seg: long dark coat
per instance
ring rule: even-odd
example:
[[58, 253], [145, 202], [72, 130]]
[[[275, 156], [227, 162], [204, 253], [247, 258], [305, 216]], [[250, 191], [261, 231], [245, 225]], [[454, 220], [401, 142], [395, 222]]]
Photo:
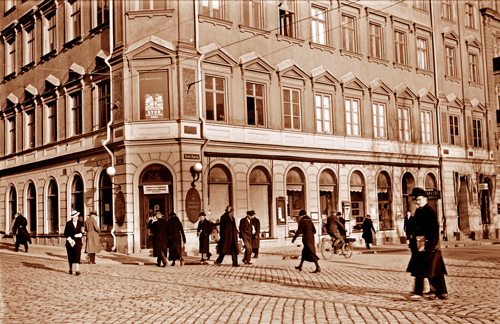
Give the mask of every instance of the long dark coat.
[[184, 233], [182, 224], [177, 216], [173, 216], [175, 217], [170, 218], [168, 222], [170, 226], [169, 254], [169, 260], [172, 261], [178, 260], [182, 258], [182, 247], [181, 238], [185, 245], [186, 241], [186, 238]]
[[344, 226], [336, 215], [332, 214], [327, 219], [327, 232], [330, 233], [338, 235], [336, 236], [340, 235], [340, 229], [343, 229], [345, 232]]
[[303, 216], [300, 221], [298, 228], [292, 240], [292, 244], [295, 241], [299, 234], [303, 233], [302, 239], [303, 245], [302, 256], [302, 260], [311, 262], [315, 262], [319, 260], [319, 258], [316, 254], [315, 241], [314, 234], [316, 234], [316, 230], [312, 221], [309, 216]]
[[375, 229], [374, 229], [372, 220], [368, 218], [365, 218], [364, 223], [363, 221], [362, 228], [363, 232], [362, 237], [365, 241], [366, 245], [367, 244], [373, 243], [373, 233], [375, 233]]
[[99, 253], [101, 250], [100, 239], [99, 232], [100, 234], [100, 229], [98, 225], [97, 221], [95, 217], [91, 215], [85, 222], [85, 231], [87, 232], [86, 247], [86, 252], [89, 253]]
[[206, 219], [204, 220], [199, 222], [198, 225], [197, 231], [199, 234], [199, 253], [209, 253], [209, 250], [210, 236], [214, 227], [214, 224], [210, 221]]
[[26, 245], [28, 241], [31, 245], [31, 239], [29, 233], [26, 228], [27, 224], [27, 219], [22, 215], [18, 215], [15, 220], [13, 226], [12, 230], [14, 235], [16, 235], [16, 243], [19, 245]]
[[414, 236], [410, 240], [410, 245], [416, 246], [416, 236], [425, 236], [426, 241], [425, 246], [425, 251], [412, 253], [412, 255], [408, 267], [406, 271], [411, 273], [412, 276], [430, 278], [443, 275], [447, 273], [440, 250], [439, 233], [439, 225], [435, 211], [427, 205], [426, 205], [421, 208], [417, 209], [413, 218], [412, 227]]
[[147, 227], [150, 229], [153, 234], [152, 242], [153, 244], [153, 257], [161, 257], [161, 251], [163, 251], [163, 255], [166, 257], [167, 255], [170, 232], [170, 226], [168, 222], [163, 218], [159, 218], [158, 220], [149, 222]]
[[220, 218], [220, 238], [218, 246], [218, 254], [231, 254], [231, 246], [234, 245], [237, 254], [239, 254], [238, 249], [238, 232], [235, 221], [234, 216], [232, 219], [226, 211]]
[[253, 249], [257, 249], [260, 248], [260, 221], [257, 217], [253, 217], [252, 220], [251, 224], [254, 228], [255, 230], [255, 234], [252, 235], [252, 247]]
[[64, 234], [65, 238], [71, 237], [76, 243], [72, 248], [68, 241], [66, 241], [66, 248], [68, 256], [68, 262], [71, 264], [76, 263], [80, 263], [81, 254], [82, 246], [82, 237], [75, 237], [76, 234], [81, 234], [84, 226], [83, 222], [78, 220], [75, 228], [72, 219], [66, 223]]

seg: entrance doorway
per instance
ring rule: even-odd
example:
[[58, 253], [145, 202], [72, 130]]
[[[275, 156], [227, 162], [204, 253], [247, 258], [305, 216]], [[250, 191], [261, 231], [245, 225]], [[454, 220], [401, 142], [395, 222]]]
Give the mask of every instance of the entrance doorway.
[[170, 214], [170, 210], [167, 201], [167, 195], [144, 195], [144, 209], [142, 213], [143, 215], [143, 228], [141, 232], [141, 247], [146, 249], [152, 248], [152, 233], [147, 227], [149, 216], [155, 214], [159, 211], [164, 216], [165, 220], [168, 220], [168, 215]]

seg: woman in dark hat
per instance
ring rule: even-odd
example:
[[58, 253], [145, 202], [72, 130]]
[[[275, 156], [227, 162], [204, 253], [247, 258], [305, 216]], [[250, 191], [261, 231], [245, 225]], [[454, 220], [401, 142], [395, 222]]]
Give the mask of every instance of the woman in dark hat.
[[28, 252], [28, 243], [32, 244], [31, 239], [29, 233], [26, 228], [27, 224], [28, 224], [27, 219], [20, 213], [18, 213], [14, 222], [12, 229], [12, 233], [16, 236], [15, 247], [15, 251], [18, 252], [19, 248], [20, 245], [24, 245], [25, 249], [25, 252]]
[[300, 220], [298, 229], [295, 234], [292, 240], [293, 244], [299, 234], [303, 234], [302, 240], [303, 244], [302, 257], [299, 266], [295, 267], [297, 269], [302, 272], [302, 266], [304, 261], [313, 262], [315, 263], [316, 267], [315, 271], [312, 273], [320, 273], [321, 271], [320, 267], [318, 262], [319, 258], [316, 254], [314, 234], [316, 234], [316, 230], [313, 224], [311, 218], [307, 214], [305, 210], [301, 210], [298, 215], [303, 217]]
[[[197, 235], [199, 238], [199, 252], [201, 255], [201, 262], [205, 261], [210, 260], [211, 254], [209, 250], [210, 236], [214, 228], [214, 224], [210, 220], [206, 219], [206, 214], [202, 211], [199, 216], [199, 221], [197, 231]], [[203, 256], [205, 254], [208, 256], [205, 260]]]
[[100, 240], [100, 229], [98, 225], [97, 216], [97, 211], [93, 210], [90, 213], [89, 218], [85, 222], [85, 230], [87, 234], [86, 245], [86, 251], [88, 255], [90, 264], [95, 264], [95, 255], [101, 251]]
[[84, 224], [82, 221], [78, 220], [79, 212], [74, 209], [71, 214], [71, 219], [66, 224], [64, 232], [64, 236], [66, 237], [66, 248], [68, 257], [69, 267], [69, 274], [72, 274], [72, 269], [74, 263], [76, 270], [76, 275], [80, 275], [79, 268], [82, 246], [82, 231], [84, 228]]
[[186, 242], [186, 238], [184, 233], [182, 224], [174, 211], [169, 214], [170, 217], [168, 221], [170, 228], [170, 234], [171, 236], [169, 242], [169, 260], [172, 261], [172, 266], [175, 266], [175, 261], [180, 260], [182, 267], [183, 263], [182, 252], [182, 247], [181, 238], [184, 245]]
[[363, 232], [362, 237], [365, 241], [366, 247], [368, 249], [370, 249], [370, 244], [374, 243], [373, 242], [373, 234], [377, 232], [375, 231], [372, 220], [370, 215], [367, 215], [364, 221], [363, 220], [362, 228]]

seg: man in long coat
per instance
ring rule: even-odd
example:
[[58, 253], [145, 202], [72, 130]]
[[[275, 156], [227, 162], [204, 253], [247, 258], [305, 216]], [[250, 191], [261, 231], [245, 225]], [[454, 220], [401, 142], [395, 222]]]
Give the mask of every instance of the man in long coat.
[[99, 233], [100, 235], [100, 229], [98, 225], [97, 216], [97, 211], [93, 210], [90, 213], [89, 218], [85, 222], [85, 230], [87, 234], [86, 243], [86, 251], [89, 257], [89, 261], [91, 264], [95, 264], [95, 255], [101, 251], [100, 238]]
[[[407, 270], [411, 275], [415, 277], [415, 285], [413, 294], [410, 298], [414, 300], [420, 300], [423, 294], [424, 278], [428, 278], [430, 284], [435, 290], [435, 294], [430, 296], [431, 299], [447, 299], [447, 290], [444, 277], [447, 273], [440, 250], [439, 231], [439, 226], [435, 211], [427, 205], [427, 193], [421, 188], [415, 187], [410, 195], [412, 196], [418, 208], [415, 212], [412, 223], [413, 234], [410, 240], [410, 246], [415, 246], [416, 252], [412, 254]], [[425, 236], [425, 245], [422, 252], [418, 249], [417, 238]]]
[[174, 211], [169, 214], [170, 217], [168, 221], [170, 228], [169, 251], [169, 260], [172, 261], [172, 266], [175, 266], [175, 261], [180, 259], [181, 267], [183, 264], [182, 251], [182, 247], [181, 238], [184, 245], [186, 242], [186, 238], [184, 233], [182, 224]]
[[233, 210], [232, 206], [228, 206], [225, 213], [221, 216], [220, 221], [220, 238], [219, 242], [218, 249], [219, 256], [215, 262], [216, 265], [220, 266], [226, 254], [231, 254], [232, 258], [232, 262], [234, 267], [238, 267], [239, 266], [237, 257], [238, 253], [238, 232], [233, 214]]
[[250, 259], [251, 261], [252, 245], [252, 216], [256, 213], [252, 210], [247, 212], [246, 217], [240, 220], [239, 229], [239, 234], [245, 246], [245, 252], [243, 260], [243, 264], [251, 264]]
[[316, 270], [312, 273], [320, 273], [321, 271], [320, 267], [318, 262], [319, 258], [316, 254], [315, 241], [314, 234], [316, 234], [316, 230], [313, 224], [311, 218], [307, 214], [305, 210], [301, 210], [299, 213], [299, 217], [302, 216], [302, 218], [300, 219], [298, 228], [292, 240], [293, 244], [299, 234], [303, 234], [302, 240], [303, 244], [302, 256], [300, 264], [295, 268], [302, 272], [302, 266], [305, 261], [314, 262], [316, 266]]
[[[201, 255], [201, 262], [203, 262], [210, 259], [211, 255], [212, 255], [209, 250], [210, 236], [215, 226], [210, 220], [206, 219], [206, 214], [202, 211], [199, 216], [199, 221], [197, 229], [197, 234], [199, 238], [199, 252]], [[207, 255], [207, 259], [202, 258], [205, 253]]]
[[367, 215], [362, 225], [362, 230], [363, 232], [362, 237], [365, 241], [365, 246], [366, 244], [367, 249], [370, 249], [370, 244], [373, 243], [373, 233], [377, 233], [376, 232], [374, 228], [372, 220], [370, 215]]
[[17, 236], [16, 237], [15, 246], [15, 251], [18, 252], [19, 248], [20, 245], [24, 245], [25, 249], [25, 252], [28, 252], [28, 243], [32, 244], [31, 239], [26, 227], [28, 222], [26, 218], [20, 213], [18, 213], [13, 225], [12, 229], [13, 235]]
[[258, 258], [258, 256], [260, 245], [260, 220], [257, 218], [255, 212], [252, 218], [252, 232], [253, 230], [252, 237], [252, 251], [254, 254], [253, 258]]
[[170, 232], [170, 227], [168, 222], [164, 219], [163, 215], [158, 211], [153, 219], [152, 217], [149, 222], [147, 227], [151, 230], [153, 238], [152, 237], [153, 249], [153, 256], [157, 258], [157, 266], [160, 267], [160, 266], [165, 267], [167, 263], [166, 257], [167, 255], [168, 247]]

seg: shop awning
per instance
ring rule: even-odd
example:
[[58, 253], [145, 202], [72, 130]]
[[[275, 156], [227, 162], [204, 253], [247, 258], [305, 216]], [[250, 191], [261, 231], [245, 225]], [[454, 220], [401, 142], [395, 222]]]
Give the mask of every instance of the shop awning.
[[287, 191], [302, 191], [303, 189], [303, 185], [297, 184], [288, 184], [286, 187]]

